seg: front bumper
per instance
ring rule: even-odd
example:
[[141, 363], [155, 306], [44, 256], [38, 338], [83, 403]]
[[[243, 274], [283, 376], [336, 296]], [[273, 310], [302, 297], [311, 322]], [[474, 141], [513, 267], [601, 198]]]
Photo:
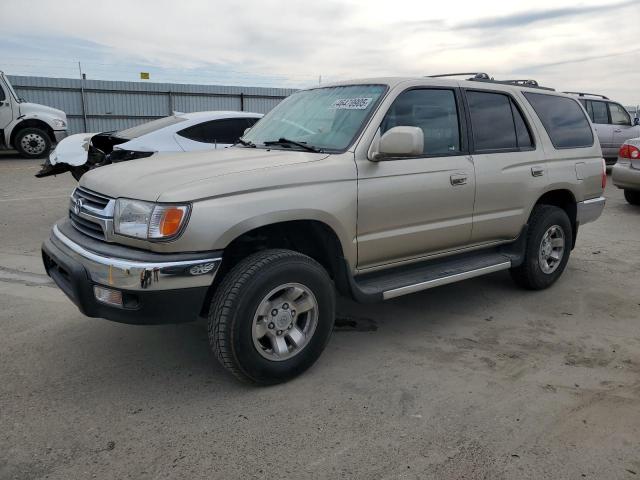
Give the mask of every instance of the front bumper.
[[640, 190], [640, 169], [632, 167], [630, 163], [617, 163], [612, 170], [612, 181], [614, 185], [621, 189], [636, 190]]
[[[202, 309], [204, 300], [221, 261], [220, 252], [206, 252], [199, 256], [192, 254], [155, 254], [130, 249], [123, 249], [129, 252], [124, 258], [105, 256], [103, 252], [89, 250], [62, 233], [56, 224], [42, 247], [43, 262], [47, 273], [80, 310], [84, 314], [91, 317], [100, 317], [124, 323], [143, 324], [177, 323], [195, 320]], [[119, 307], [99, 302], [94, 295], [94, 286], [105, 287], [122, 292], [123, 305]], [[141, 262], [130, 258], [145, 258]], [[124, 247], [117, 246], [121, 252]]]
[[67, 137], [68, 133], [68, 131], [66, 130], [56, 130], [52, 133], [54, 133], [54, 137], [55, 143], [58, 143], [66, 137]]
[[605, 197], [598, 197], [577, 203], [577, 215], [576, 219], [578, 224], [581, 225], [592, 222], [599, 218], [604, 208], [606, 201]]

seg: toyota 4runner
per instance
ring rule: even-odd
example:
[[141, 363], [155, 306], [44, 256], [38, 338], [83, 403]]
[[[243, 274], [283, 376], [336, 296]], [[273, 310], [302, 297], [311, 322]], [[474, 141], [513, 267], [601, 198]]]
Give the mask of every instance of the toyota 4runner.
[[381, 78], [346, 82], [301, 91], [288, 97], [248, 131], [236, 146], [219, 151], [178, 154], [109, 166], [89, 172], [72, 193], [68, 217], [55, 224], [42, 250], [46, 271], [85, 315], [136, 324], [176, 323], [207, 317], [210, 344], [220, 362], [237, 377], [256, 383], [277, 383], [293, 377], [312, 365], [327, 344], [334, 325], [335, 291], [361, 302], [375, 302], [506, 269], [518, 285], [534, 290], [552, 286], [566, 267], [580, 226], [599, 217], [604, 207], [605, 168], [600, 145], [585, 111], [576, 99], [528, 81], [496, 81], [479, 74], [467, 80], [436, 78]]

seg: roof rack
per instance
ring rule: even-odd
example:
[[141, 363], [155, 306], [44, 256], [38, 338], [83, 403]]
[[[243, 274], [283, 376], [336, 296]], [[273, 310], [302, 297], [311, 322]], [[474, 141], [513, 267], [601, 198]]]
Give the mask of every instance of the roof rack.
[[577, 95], [581, 97], [588, 96], [592, 96], [601, 98], [606, 100], [610, 99], [606, 96], [598, 94], [595, 94], [583, 92], [578, 92], [564, 91], [566, 92], [561, 92], [567, 94], [572, 94]]
[[544, 90], [555, 91], [555, 89], [547, 87], [540, 86], [536, 80], [530, 79], [497, 80], [493, 77], [490, 77], [487, 73], [479, 72], [472, 72], [468, 73], [455, 73], [447, 74], [429, 75], [430, 78], [448, 77], [455, 76], [465, 76], [470, 75], [471, 77], [465, 80], [472, 81], [488, 82], [509, 85], [515, 85], [524, 87], [542, 89]]

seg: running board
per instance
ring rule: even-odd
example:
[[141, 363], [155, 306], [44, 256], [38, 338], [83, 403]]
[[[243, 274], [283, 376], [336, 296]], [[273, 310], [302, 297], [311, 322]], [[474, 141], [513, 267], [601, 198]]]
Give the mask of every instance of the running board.
[[493, 249], [459, 255], [442, 259], [437, 259], [360, 275], [351, 278], [351, 291], [356, 300], [363, 302], [372, 302], [389, 299], [456, 282], [511, 268], [519, 263], [517, 258], [504, 251], [497, 249]]
[[451, 283], [468, 279], [503, 270], [511, 268], [511, 261], [507, 261], [493, 265], [484, 267], [464, 272], [455, 273], [442, 277], [424, 281], [419, 283], [382, 292], [385, 300], [420, 291]]

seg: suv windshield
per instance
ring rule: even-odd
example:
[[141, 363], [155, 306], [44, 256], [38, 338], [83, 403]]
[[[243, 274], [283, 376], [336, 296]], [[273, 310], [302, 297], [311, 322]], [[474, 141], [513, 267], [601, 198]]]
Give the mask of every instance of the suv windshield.
[[246, 142], [265, 147], [265, 143], [270, 147], [301, 149], [294, 142], [301, 143], [319, 150], [339, 151], [348, 148], [366, 120], [372, 112], [386, 89], [384, 85], [350, 85], [312, 89], [295, 93], [280, 103], [253, 127], [242, 139]]
[[119, 131], [114, 134], [115, 137], [130, 140], [134, 139], [143, 135], [145, 135], [160, 129], [186, 120], [186, 118], [174, 115], [147, 122], [124, 130]]

